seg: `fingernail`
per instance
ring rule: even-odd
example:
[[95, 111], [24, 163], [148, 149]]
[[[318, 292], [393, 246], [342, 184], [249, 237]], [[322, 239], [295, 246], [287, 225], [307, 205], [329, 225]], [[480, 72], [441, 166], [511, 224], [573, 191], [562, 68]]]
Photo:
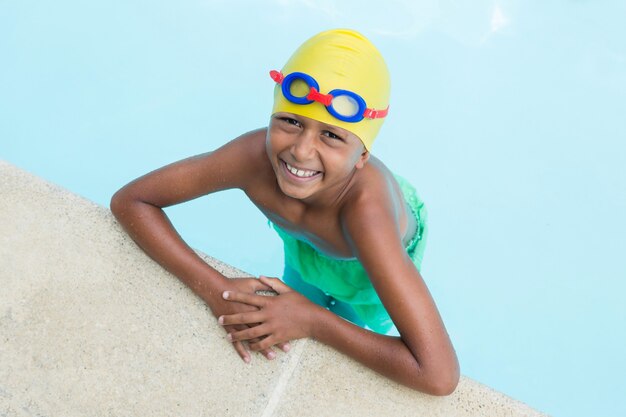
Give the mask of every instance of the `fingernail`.
[[246, 364], [250, 363], [250, 359], [251, 361], [250, 357], [247, 356], [246, 355], [243, 359], [245, 363], [248, 363]]
[[229, 297], [229, 293], [228, 291], [224, 291], [223, 293], [223, 297], [224, 299], [228, 299]]
[[290, 346], [291, 345], [287, 344], [283, 346], [283, 350], [284, 352], [288, 352], [290, 350]]
[[275, 354], [274, 352], [270, 352], [267, 354], [267, 358], [271, 360], [272, 359], [274, 359], [276, 355]]
[[221, 316], [218, 318], [218, 322], [219, 324], [223, 324], [224, 323], [224, 319], [223, 316]]
[[230, 333], [229, 332], [226, 336], [227, 340], [232, 341], [233, 337], [232, 339], [232, 334]]

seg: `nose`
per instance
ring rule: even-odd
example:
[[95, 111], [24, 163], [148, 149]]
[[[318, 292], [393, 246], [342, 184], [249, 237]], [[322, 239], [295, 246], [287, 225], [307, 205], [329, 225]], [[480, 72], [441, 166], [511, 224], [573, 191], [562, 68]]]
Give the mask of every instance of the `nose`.
[[305, 130], [297, 139], [291, 148], [291, 152], [295, 160], [301, 162], [309, 160], [313, 158], [316, 151], [316, 138], [314, 132], [308, 131]]

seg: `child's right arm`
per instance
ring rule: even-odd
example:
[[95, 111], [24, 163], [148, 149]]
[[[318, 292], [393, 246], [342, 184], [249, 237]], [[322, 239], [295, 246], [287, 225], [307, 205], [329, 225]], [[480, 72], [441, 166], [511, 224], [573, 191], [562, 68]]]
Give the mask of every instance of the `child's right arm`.
[[[183, 240], [172, 225], [162, 208], [190, 200], [214, 192], [230, 188], [239, 188], [247, 181], [246, 177], [255, 171], [249, 160], [252, 154], [251, 144], [260, 142], [254, 139], [254, 135], [264, 134], [261, 130], [242, 136], [212, 152], [183, 160], [149, 173], [133, 181], [115, 193], [111, 200], [111, 210], [119, 222], [131, 237], [149, 256], [182, 281], [206, 302], [216, 317], [220, 315], [251, 311], [257, 309], [240, 303], [229, 303], [220, 296], [226, 290], [237, 290], [249, 293], [270, 289], [256, 279], [228, 279], [201, 259]], [[239, 343], [234, 347], [245, 362], [251, 359], [243, 344]], [[267, 349], [264, 353], [270, 360], [274, 355], [272, 349]], [[236, 330], [233, 326], [228, 333]], [[278, 347], [285, 348], [285, 344]]]

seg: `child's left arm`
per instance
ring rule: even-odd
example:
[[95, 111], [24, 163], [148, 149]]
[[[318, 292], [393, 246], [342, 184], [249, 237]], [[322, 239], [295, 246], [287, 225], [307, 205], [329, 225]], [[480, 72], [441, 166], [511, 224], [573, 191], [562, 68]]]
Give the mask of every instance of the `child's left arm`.
[[280, 294], [276, 297], [268, 297], [231, 292], [227, 294], [229, 300], [256, 305], [261, 310], [219, 318], [223, 324], [263, 323], [257, 327], [232, 334], [232, 340], [247, 340], [261, 336], [267, 336], [259, 342], [250, 344], [251, 350], [259, 350], [278, 343], [303, 337], [312, 337], [344, 353], [376, 371], [398, 382], [420, 391], [435, 395], [447, 395], [454, 391], [459, 381], [459, 366], [455, 352], [435, 304], [419, 272], [402, 246], [401, 239], [391, 206], [375, 199], [366, 203], [353, 204], [345, 209], [342, 217], [345, 231], [379, 296], [402, 337], [392, 337], [371, 332], [344, 320], [330, 311], [314, 304], [276, 279], [261, 279], [264, 283], [271, 286]]

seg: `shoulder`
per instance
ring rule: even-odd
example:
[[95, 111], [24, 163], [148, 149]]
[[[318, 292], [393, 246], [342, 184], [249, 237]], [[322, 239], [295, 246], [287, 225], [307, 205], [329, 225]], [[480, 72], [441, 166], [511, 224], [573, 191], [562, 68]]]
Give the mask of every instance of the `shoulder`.
[[383, 232], [388, 239], [397, 237], [400, 241], [399, 231], [396, 193], [394, 192], [395, 180], [392, 173], [379, 160], [371, 158], [369, 162], [356, 179], [345, 199], [340, 211], [340, 219], [344, 233], [347, 239], [352, 241], [353, 248], [358, 251], [358, 243], [375, 235], [381, 236]]
[[361, 177], [346, 199], [340, 211], [340, 220], [343, 234], [352, 251], [364, 267], [372, 283], [391, 282], [390, 278], [399, 274], [412, 274], [411, 263], [402, 242], [402, 237], [399, 224], [399, 214], [397, 198], [394, 190], [396, 186], [393, 174], [381, 164]]
[[[265, 141], [267, 128], [261, 128], [245, 133], [238, 137], [223, 145], [212, 153], [218, 153], [224, 163], [246, 162], [248, 166], [261, 163], [263, 158], [260, 158], [265, 155]], [[239, 166], [239, 169], [245, 169], [245, 166]]]
[[396, 219], [394, 196], [395, 180], [390, 170], [379, 160], [372, 156], [365, 167], [358, 174], [355, 178], [354, 183], [345, 198], [341, 208], [341, 218], [345, 220], [352, 219], [358, 223], [362, 223], [378, 215], [385, 214]]
[[159, 207], [165, 207], [176, 204], [218, 191], [231, 188], [244, 188], [253, 183], [256, 174], [263, 169], [268, 170], [263, 167], [264, 154], [264, 140], [266, 129], [262, 128], [242, 135], [232, 140], [213, 151], [183, 159], [172, 163], [148, 173], [128, 184], [116, 193], [118, 199], [123, 196], [148, 202]]
[[271, 168], [266, 156], [265, 143], [267, 128], [261, 128], [242, 135], [228, 142], [217, 149], [203, 156], [203, 165], [208, 169], [206, 173], [212, 176], [218, 175], [225, 188], [237, 188], [246, 189]]

